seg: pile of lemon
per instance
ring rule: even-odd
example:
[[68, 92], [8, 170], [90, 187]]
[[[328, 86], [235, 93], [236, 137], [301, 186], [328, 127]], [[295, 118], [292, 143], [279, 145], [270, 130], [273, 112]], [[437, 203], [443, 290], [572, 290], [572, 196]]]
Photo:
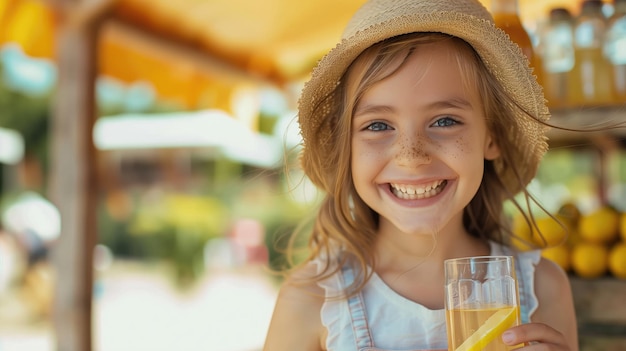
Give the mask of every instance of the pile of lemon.
[[555, 216], [556, 220], [550, 217], [536, 219], [537, 227], [531, 230], [525, 221], [520, 218], [516, 218], [513, 229], [517, 237], [512, 243], [521, 250], [530, 249], [533, 244], [543, 247], [542, 256], [554, 261], [566, 271], [583, 278], [597, 278], [610, 275], [620, 279], [626, 279], [626, 213], [617, 210], [609, 206], [603, 206], [589, 213], [582, 214], [575, 205], [568, 203], [563, 205]]

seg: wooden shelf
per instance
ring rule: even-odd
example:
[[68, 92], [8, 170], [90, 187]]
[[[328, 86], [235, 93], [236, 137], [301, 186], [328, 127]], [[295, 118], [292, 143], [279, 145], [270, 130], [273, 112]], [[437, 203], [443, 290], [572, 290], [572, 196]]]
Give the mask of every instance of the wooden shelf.
[[548, 131], [549, 143], [551, 148], [560, 147], [594, 147], [598, 148], [602, 151], [619, 147], [624, 145], [626, 140], [626, 105], [622, 106], [608, 107], [589, 107], [553, 110], [550, 124], [567, 129], [575, 129], [572, 131], [556, 128], [552, 128]]
[[597, 151], [598, 164], [594, 171], [599, 183], [599, 200], [604, 203], [608, 202], [609, 177], [607, 172], [608, 156], [622, 150], [626, 149], [626, 104], [622, 106], [594, 107], [586, 107], [552, 110], [552, 117], [549, 123], [556, 127], [550, 129], [547, 133], [550, 150], [564, 149], [573, 150], [580, 149]]
[[581, 350], [590, 351], [622, 350], [626, 350], [626, 281], [610, 277], [595, 279], [585, 279], [570, 275], [570, 278], [577, 318]]
[[579, 323], [585, 324], [616, 325], [620, 325], [623, 331], [622, 336], [626, 337], [626, 281], [611, 277], [600, 278], [596, 279], [586, 279], [573, 276], [569, 276], [579, 319]]

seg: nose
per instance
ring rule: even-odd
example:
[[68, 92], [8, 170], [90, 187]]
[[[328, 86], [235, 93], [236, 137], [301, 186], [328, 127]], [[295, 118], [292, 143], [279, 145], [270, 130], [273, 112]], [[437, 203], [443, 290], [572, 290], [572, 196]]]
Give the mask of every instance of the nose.
[[428, 151], [428, 144], [425, 138], [425, 136], [417, 134], [418, 135], [402, 135], [398, 138], [394, 149], [395, 155], [394, 157], [397, 164], [403, 167], [415, 167], [424, 164], [429, 164], [431, 161], [431, 157]]

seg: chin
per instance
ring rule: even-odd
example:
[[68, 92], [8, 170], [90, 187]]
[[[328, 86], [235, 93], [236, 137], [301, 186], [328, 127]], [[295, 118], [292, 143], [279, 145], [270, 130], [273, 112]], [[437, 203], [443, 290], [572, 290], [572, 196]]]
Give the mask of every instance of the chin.
[[410, 235], [422, 236], [432, 236], [441, 232], [441, 228], [443, 228], [443, 224], [439, 222], [433, 223], [428, 223], [433, 221], [431, 217], [431, 221], [420, 221], [419, 223], [415, 223], [415, 219], [413, 219], [413, 223], [388, 223], [394, 228], [390, 230], [392, 230], [402, 233]]

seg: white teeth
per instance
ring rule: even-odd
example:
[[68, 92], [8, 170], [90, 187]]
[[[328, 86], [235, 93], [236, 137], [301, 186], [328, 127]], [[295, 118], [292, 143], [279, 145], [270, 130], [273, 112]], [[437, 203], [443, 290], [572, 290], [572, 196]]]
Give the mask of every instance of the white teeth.
[[419, 187], [414, 186], [410, 185], [400, 184], [391, 184], [391, 189], [394, 195], [402, 199], [406, 199], [410, 200], [415, 199], [422, 199], [431, 197], [436, 195], [440, 193], [448, 182], [444, 180], [439, 180], [437, 181], [433, 181], [432, 183], [423, 185]]

